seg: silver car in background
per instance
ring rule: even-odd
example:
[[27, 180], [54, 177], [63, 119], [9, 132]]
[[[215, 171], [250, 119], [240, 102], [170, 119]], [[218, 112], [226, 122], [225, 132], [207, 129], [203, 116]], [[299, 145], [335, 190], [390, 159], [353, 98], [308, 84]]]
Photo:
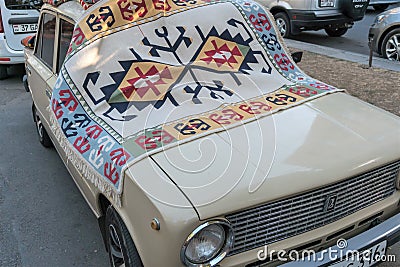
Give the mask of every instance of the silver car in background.
[[400, 6], [386, 11], [382, 13], [377, 16], [374, 22], [371, 26], [369, 32], [369, 42], [371, 42], [372, 47], [374, 51], [386, 58], [390, 60], [396, 61], [400, 61]]

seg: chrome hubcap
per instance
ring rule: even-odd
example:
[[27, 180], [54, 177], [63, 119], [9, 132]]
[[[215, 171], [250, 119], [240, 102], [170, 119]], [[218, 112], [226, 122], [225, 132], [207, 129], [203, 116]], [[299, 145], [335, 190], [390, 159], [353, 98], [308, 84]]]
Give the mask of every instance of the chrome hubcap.
[[113, 225], [109, 225], [109, 247], [111, 256], [112, 266], [115, 267], [125, 267], [125, 263], [122, 250], [122, 246], [116, 230], [114, 226]]
[[287, 28], [285, 21], [281, 18], [277, 18], [276, 21], [277, 27], [278, 25], [278, 30], [279, 30], [282, 36], [284, 36], [286, 32]]
[[386, 57], [390, 60], [396, 61], [400, 61], [400, 34], [394, 34], [388, 41], [386, 45]]

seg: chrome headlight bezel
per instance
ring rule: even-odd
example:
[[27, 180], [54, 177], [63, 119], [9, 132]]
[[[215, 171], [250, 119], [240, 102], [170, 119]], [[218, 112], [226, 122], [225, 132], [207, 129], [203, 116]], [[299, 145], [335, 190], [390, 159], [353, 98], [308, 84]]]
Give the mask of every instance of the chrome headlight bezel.
[[383, 14], [376, 16], [374, 23], [375, 24], [379, 24], [383, 22], [388, 16], [387, 14]]
[[[234, 232], [232, 227], [230, 223], [225, 219], [217, 219], [208, 221], [198, 226], [186, 239], [182, 247], [181, 252], [181, 260], [186, 266], [191, 267], [211, 267], [216, 265], [224, 259], [232, 248], [234, 240]], [[224, 229], [225, 233], [225, 239], [221, 248], [218, 249], [218, 250], [212, 258], [205, 262], [199, 263], [195, 263], [190, 261], [186, 256], [186, 250], [188, 246], [195, 236], [203, 230], [209, 226], [213, 225], [216, 224], [220, 226]]]

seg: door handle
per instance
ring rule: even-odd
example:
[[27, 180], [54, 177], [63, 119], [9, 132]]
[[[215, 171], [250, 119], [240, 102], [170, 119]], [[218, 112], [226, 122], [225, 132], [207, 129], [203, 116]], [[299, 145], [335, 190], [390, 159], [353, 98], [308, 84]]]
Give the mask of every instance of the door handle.
[[50, 100], [52, 96], [52, 91], [51, 91], [48, 89], [45, 90], [46, 95]]

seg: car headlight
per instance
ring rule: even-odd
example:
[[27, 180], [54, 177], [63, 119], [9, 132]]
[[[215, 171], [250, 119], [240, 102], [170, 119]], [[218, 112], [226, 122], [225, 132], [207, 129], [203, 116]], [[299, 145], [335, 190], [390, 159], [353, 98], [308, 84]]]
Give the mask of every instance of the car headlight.
[[385, 20], [388, 16], [389, 15], [385, 15], [381, 14], [383, 15], [379, 15], [375, 18], [375, 22], [373, 23], [377, 24], [380, 23]]
[[234, 237], [232, 228], [227, 220], [216, 220], [214, 221], [210, 221], [203, 224], [196, 228], [187, 238], [181, 250], [181, 261], [187, 266], [195, 267], [196, 266], [214, 266], [220, 262], [229, 252], [232, 246]]
[[398, 171], [397, 179], [395, 181], [395, 185], [398, 190], [400, 190], [400, 168]]

